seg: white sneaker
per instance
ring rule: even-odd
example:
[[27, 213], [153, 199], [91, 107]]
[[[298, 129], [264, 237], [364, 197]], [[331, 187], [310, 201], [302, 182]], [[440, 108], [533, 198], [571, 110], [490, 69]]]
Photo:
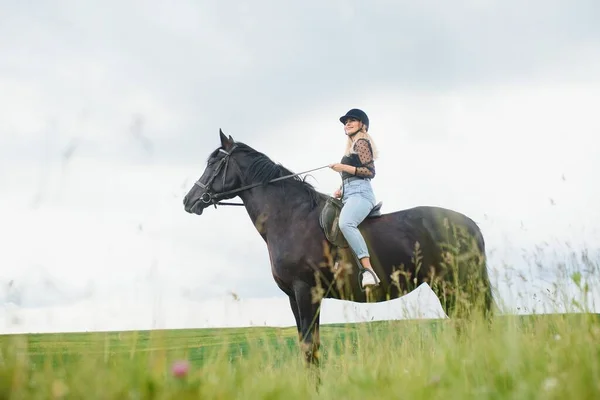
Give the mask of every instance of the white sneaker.
[[363, 272], [362, 281], [362, 285], [363, 287], [370, 286], [376, 286], [378, 285], [380, 281], [378, 277], [374, 277], [374, 272], [372, 273], [368, 270]]

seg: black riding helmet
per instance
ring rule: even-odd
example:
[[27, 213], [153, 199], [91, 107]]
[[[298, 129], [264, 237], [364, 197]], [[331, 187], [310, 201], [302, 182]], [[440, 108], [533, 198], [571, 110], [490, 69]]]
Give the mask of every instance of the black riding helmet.
[[344, 116], [340, 117], [340, 122], [345, 125], [346, 122], [348, 118], [355, 118], [360, 121], [366, 126], [366, 130], [368, 130], [369, 126], [369, 119], [366, 113], [363, 111], [359, 109], [350, 109]]

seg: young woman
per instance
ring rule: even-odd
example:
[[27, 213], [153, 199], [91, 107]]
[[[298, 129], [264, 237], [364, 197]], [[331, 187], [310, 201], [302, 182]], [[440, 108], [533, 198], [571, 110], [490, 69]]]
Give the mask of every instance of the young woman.
[[369, 119], [366, 113], [359, 109], [351, 109], [344, 116], [340, 117], [347, 139], [345, 153], [340, 163], [329, 164], [330, 168], [342, 175], [342, 184], [339, 189], [335, 191], [334, 197], [341, 198], [344, 205], [340, 214], [339, 227], [350, 246], [364, 268], [368, 269], [371, 273], [367, 271], [363, 274], [362, 281], [363, 287], [379, 284], [380, 280], [372, 268], [368, 251], [365, 241], [358, 229], [358, 225], [362, 222], [376, 204], [376, 199], [370, 182], [375, 176], [374, 160], [378, 157], [376, 147], [368, 132], [369, 126]]

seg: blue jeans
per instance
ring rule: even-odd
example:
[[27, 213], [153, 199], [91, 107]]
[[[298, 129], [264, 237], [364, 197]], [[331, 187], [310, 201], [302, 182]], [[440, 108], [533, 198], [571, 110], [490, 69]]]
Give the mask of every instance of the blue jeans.
[[352, 181], [343, 183], [343, 195], [342, 199], [343, 205], [340, 215], [338, 224], [341, 231], [353, 251], [359, 259], [369, 256], [367, 246], [365, 241], [358, 229], [358, 225], [362, 222], [376, 204], [375, 196], [371, 184], [370, 180], [361, 179], [357, 179]]

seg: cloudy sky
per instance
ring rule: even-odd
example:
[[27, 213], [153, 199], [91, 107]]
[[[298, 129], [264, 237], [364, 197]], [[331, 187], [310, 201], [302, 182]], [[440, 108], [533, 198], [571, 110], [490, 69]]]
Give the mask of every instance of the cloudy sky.
[[[339, 161], [345, 141], [338, 117], [354, 106], [364, 109], [371, 118], [371, 131], [381, 151], [374, 187], [385, 212], [423, 204], [445, 206], [465, 213], [480, 223], [488, 245], [490, 268], [501, 302], [517, 312], [555, 303], [539, 299], [566, 270], [582, 266], [569, 256], [586, 250], [599, 268], [600, 188], [595, 184], [600, 166], [598, 103], [600, 99], [600, 9], [598, 1], [381, 1], [231, 2], [160, 2], [106, 1], [94, 4], [66, 0], [43, 4], [0, 0], [0, 244], [0, 328], [3, 332], [294, 324], [287, 300], [272, 280], [266, 247], [242, 207], [211, 208], [199, 217], [184, 213], [181, 199], [202, 172], [207, 155], [218, 146], [219, 128], [297, 172]], [[438, 315], [441, 310], [426, 286], [407, 298], [381, 305], [358, 305], [326, 301], [323, 322], [401, 317]], [[339, 183], [339, 175], [328, 169], [312, 172], [310, 180], [322, 192], [331, 193]], [[600, 299], [598, 286], [594, 286], [594, 299]]]

